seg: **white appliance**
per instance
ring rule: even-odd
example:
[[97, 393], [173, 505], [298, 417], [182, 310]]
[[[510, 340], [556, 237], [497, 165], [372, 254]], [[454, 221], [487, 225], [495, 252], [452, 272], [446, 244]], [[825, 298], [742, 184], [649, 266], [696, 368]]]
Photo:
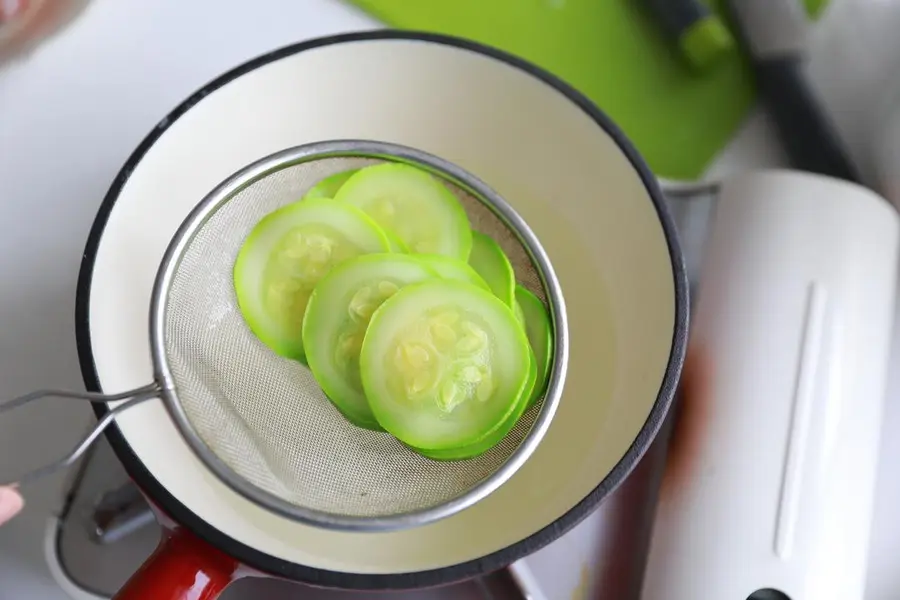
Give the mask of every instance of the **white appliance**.
[[657, 507], [641, 600], [863, 600], [882, 412], [894, 314], [898, 248], [898, 217], [893, 206], [874, 192], [848, 183], [796, 172], [774, 171], [734, 176], [721, 184], [703, 255], [692, 328], [692, 344], [712, 360], [708, 405], [684, 404], [691, 454], [685, 457], [684, 470], [664, 477]]
[[573, 531], [510, 569], [530, 600], [613, 598], [631, 600], [870, 600], [864, 589], [887, 367], [893, 330], [898, 259], [898, 217], [888, 202], [869, 190], [843, 182], [792, 171], [758, 171], [741, 174], [707, 186], [667, 186], [693, 284], [692, 342], [702, 343], [715, 368], [711, 398], [704, 410], [684, 413], [690, 427], [677, 432], [696, 433], [681, 481], [665, 470], [668, 439], [663, 434], [619, 491]]

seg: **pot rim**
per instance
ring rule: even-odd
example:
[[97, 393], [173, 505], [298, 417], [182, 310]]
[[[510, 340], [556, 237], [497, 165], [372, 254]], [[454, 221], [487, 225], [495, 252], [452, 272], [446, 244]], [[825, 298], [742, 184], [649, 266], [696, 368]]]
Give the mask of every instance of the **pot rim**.
[[[106, 437], [128, 474], [161, 511], [204, 541], [226, 552], [250, 568], [273, 575], [313, 585], [350, 589], [406, 589], [442, 585], [485, 574], [504, 567], [552, 542], [577, 525], [623, 482], [649, 447], [661, 427], [673, 399], [685, 356], [689, 315], [686, 271], [674, 224], [656, 179], [640, 155], [618, 126], [586, 97], [562, 80], [527, 61], [495, 48], [463, 38], [417, 31], [383, 29], [332, 35], [285, 46], [247, 61], [205, 84], [164, 117], [131, 154], [117, 174], [103, 200], [90, 231], [83, 254], [77, 283], [75, 321], [76, 341], [82, 378], [88, 391], [101, 391], [91, 345], [89, 309], [94, 262], [108, 218], [128, 178], [150, 148], [172, 124], [206, 96], [228, 83], [260, 67], [301, 52], [325, 46], [363, 41], [392, 40], [412, 40], [442, 45], [473, 52], [501, 61], [540, 80], [565, 96], [582, 110], [610, 136], [637, 172], [656, 209], [671, 260], [675, 303], [672, 346], [662, 383], [650, 413], [631, 445], [616, 465], [594, 489], [571, 509], [536, 533], [489, 555], [463, 563], [426, 571], [386, 574], [360, 574], [314, 568], [276, 558], [237, 541], [215, 529], [168, 492], [152, 475], [133, 452], [114, 422], [106, 429]], [[109, 410], [105, 404], [93, 404], [95, 413], [101, 419]]]

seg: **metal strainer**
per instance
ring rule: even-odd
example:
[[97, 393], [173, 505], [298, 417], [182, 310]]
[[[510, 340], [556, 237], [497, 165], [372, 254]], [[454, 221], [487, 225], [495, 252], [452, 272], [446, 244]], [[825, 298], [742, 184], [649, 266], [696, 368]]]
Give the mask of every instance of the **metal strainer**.
[[[167, 249], [155, 281], [150, 314], [150, 340], [155, 383], [130, 392], [113, 395], [51, 391], [35, 392], [0, 406], [0, 413], [43, 396], [81, 398], [96, 402], [120, 401], [67, 458], [18, 479], [19, 484], [72, 464], [118, 414], [145, 399], [161, 397], [178, 429], [199, 459], [229, 487], [259, 505], [291, 519], [334, 529], [381, 531], [421, 525], [451, 515], [476, 503], [508, 480], [536, 448], [548, 428], [559, 401], [567, 363], [568, 343], [565, 307], [559, 284], [544, 250], [529, 228], [504, 200], [474, 176], [440, 158], [406, 147], [374, 141], [324, 141], [284, 150], [253, 163], [227, 179], [204, 198], [183, 223]], [[237, 306], [231, 269], [243, 240], [259, 220], [274, 209], [297, 200], [318, 181], [333, 173], [382, 161], [400, 161], [426, 169], [443, 181], [462, 201], [474, 229], [495, 237], [513, 262], [518, 280], [549, 304], [554, 334], [554, 355], [546, 397], [526, 413], [505, 440], [479, 458], [453, 462], [436, 462], [417, 455], [391, 436], [352, 426], [329, 402], [306, 367], [275, 355], [249, 331]]]

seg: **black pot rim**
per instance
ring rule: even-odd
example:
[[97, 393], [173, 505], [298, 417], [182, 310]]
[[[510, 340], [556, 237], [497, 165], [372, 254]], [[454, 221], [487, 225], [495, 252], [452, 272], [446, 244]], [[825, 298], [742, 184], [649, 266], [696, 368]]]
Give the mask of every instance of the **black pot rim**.
[[[675, 293], [675, 319], [671, 352], [663, 381], [651, 412], [631, 446], [610, 473], [579, 503], [555, 521], [527, 538], [493, 553], [471, 561], [433, 570], [393, 574], [363, 574], [332, 571], [300, 565], [271, 556], [230, 538], [204, 521], [171, 495], [153, 476], [133, 452], [115, 424], [107, 429], [106, 437], [130, 476], [162, 511], [206, 542], [226, 552], [251, 568], [280, 577], [320, 586], [354, 589], [403, 589], [441, 585], [485, 574], [504, 567], [552, 542], [580, 522], [626, 478], [646, 451], [659, 430], [671, 404], [684, 360], [688, 325], [688, 287], [683, 257], [677, 241], [675, 227], [655, 178], [636, 150], [617, 126], [587, 98], [557, 77], [522, 59], [483, 44], [451, 36], [411, 31], [377, 30], [328, 36], [284, 47], [250, 60], [209, 82], [174, 109], [143, 140], [118, 173], [104, 199], [92, 226], [83, 255], [77, 285], [76, 310], [76, 338], [81, 371], [87, 390], [101, 391], [91, 346], [89, 317], [90, 291], [95, 258], [106, 223], [116, 201], [128, 178], [146, 153], [167, 128], [207, 95], [238, 77], [267, 64], [310, 49], [336, 44], [378, 40], [414, 40], [455, 47], [488, 56], [528, 73], [563, 94], [594, 120], [614, 140], [638, 173], [656, 208], [671, 258]], [[100, 419], [109, 411], [105, 405], [97, 404], [94, 411]]]

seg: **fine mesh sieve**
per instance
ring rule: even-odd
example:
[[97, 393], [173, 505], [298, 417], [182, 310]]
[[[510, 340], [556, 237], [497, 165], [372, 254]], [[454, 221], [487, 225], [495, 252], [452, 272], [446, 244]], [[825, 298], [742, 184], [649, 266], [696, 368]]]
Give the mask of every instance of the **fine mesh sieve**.
[[[528, 459], [548, 427], [560, 398], [568, 349], [564, 302], [551, 264], [532, 231], [508, 205], [480, 180], [444, 160], [407, 147], [371, 141], [330, 141], [296, 147], [271, 155], [239, 171], [217, 187], [190, 214], [167, 249], [155, 283], [151, 305], [150, 334], [156, 383], [117, 397], [40, 391], [0, 406], [1, 411], [50, 394], [99, 401], [122, 400], [68, 458], [27, 475], [30, 479], [71, 463], [122, 410], [151, 397], [161, 397], [180, 432], [199, 458], [232, 489], [269, 510], [313, 525], [350, 530], [387, 530], [419, 525], [451, 515], [477, 502], [502, 484]], [[494, 237], [510, 258], [519, 281], [549, 305], [554, 336], [554, 351], [550, 379], [544, 399], [529, 409], [501, 443], [477, 458], [459, 461], [434, 461], [416, 454], [390, 435], [353, 426], [332, 406], [305, 365], [275, 355], [250, 332], [237, 306], [231, 269], [247, 233], [269, 212], [297, 200], [318, 181], [331, 174], [383, 161], [405, 162], [430, 171], [458, 197], [467, 211], [473, 229]]]

